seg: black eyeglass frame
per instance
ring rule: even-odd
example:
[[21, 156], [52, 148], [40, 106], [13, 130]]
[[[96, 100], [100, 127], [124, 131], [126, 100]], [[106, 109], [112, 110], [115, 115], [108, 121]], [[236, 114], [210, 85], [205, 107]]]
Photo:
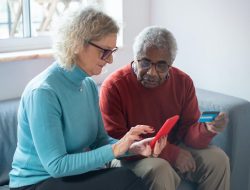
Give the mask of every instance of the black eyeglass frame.
[[[166, 68], [164, 69], [159, 68], [158, 66], [160, 62], [163, 62], [163, 61], [159, 61], [159, 62], [155, 63], [148, 59], [142, 58], [144, 59], [135, 60], [140, 64], [138, 65], [142, 68], [140, 69], [149, 70], [151, 68], [153, 67], [151, 66], [155, 66], [155, 70], [160, 73], [167, 72], [168, 72], [171, 67], [170, 63], [169, 65], [166, 61], [164, 61], [165, 63], [164, 63], [166, 66]], [[150, 65], [146, 67], [141, 65], [141, 64], [139, 63], [143, 61], [147, 61], [149, 64]]]
[[103, 51], [101, 58], [103, 60], [105, 60], [115, 52], [118, 50], [118, 47], [112, 48], [114, 49], [109, 49], [103, 48], [96, 44], [90, 41], [87, 41], [87, 43]]

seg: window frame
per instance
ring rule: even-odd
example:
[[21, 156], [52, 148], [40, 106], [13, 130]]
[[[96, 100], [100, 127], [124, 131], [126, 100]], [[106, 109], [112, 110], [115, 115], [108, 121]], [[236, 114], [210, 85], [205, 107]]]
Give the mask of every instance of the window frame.
[[[30, 0], [22, 0], [23, 2], [23, 12], [22, 10], [23, 18], [23, 27], [24, 37], [12, 37], [5, 39], [0, 39], [0, 53], [9, 53], [21, 51], [39, 50], [42, 49], [51, 49], [52, 47], [52, 40], [50, 35], [42, 36], [30, 37], [31, 35], [31, 30], [30, 9]], [[120, 35], [120, 36], [118, 40], [118, 45], [121, 46], [123, 42], [122, 37], [122, 28], [121, 26]], [[110, 8], [111, 3], [112, 5], [112, 0], [104, 0], [103, 2], [107, 3]], [[123, 18], [121, 14], [118, 19], [118, 22], [123, 22], [119, 19]], [[122, 0], [120, 0], [121, 5], [122, 7]], [[105, 5], [104, 10], [105, 8], [107, 5]]]
[[37, 50], [42, 49], [50, 49], [52, 44], [51, 38], [49, 35], [43, 36], [38, 36], [32, 37], [31, 30], [31, 19], [30, 0], [22, 0], [22, 4], [23, 30], [23, 37], [10, 37], [6, 39], [0, 39], [0, 53], [5, 53], [21, 51]]
[[21, 38], [17, 38], [1, 39], [0, 42], [0, 52], [3, 53], [13, 52], [20, 51], [36, 50], [43, 49], [50, 49], [52, 45], [52, 41], [50, 37], [48, 36], [41, 36], [37, 37]]

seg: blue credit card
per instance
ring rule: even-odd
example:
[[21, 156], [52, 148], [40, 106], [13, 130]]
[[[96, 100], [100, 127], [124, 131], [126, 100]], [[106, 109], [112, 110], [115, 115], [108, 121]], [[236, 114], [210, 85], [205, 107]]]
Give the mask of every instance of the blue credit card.
[[205, 113], [204, 111], [199, 119], [199, 122], [203, 122], [201, 123], [206, 122], [211, 122], [217, 117], [220, 112], [216, 111], [206, 111]]

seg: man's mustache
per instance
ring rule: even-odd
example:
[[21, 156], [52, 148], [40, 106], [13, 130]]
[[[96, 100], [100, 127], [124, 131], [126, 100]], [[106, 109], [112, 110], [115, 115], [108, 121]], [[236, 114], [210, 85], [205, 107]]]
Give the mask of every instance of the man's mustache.
[[153, 77], [148, 75], [144, 75], [142, 78], [142, 80], [146, 80], [150, 82], [159, 82], [159, 78], [157, 77]]

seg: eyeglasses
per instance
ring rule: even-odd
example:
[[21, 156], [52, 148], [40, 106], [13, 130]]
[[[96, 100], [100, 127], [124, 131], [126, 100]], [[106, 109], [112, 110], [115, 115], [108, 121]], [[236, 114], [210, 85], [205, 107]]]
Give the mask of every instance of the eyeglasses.
[[87, 41], [87, 43], [103, 51], [101, 58], [103, 60], [107, 60], [109, 57], [111, 55], [116, 51], [118, 50], [118, 47], [116, 47], [113, 49], [106, 49], [101, 47], [94, 43], [90, 41]]
[[167, 72], [171, 66], [172, 65], [170, 65], [165, 61], [160, 61], [156, 63], [154, 63], [151, 61], [147, 59], [140, 59], [142, 60], [137, 60], [137, 63], [138, 61], [140, 68], [141, 66], [141, 69], [149, 70], [152, 66], [155, 66], [156, 71], [159, 72]]

